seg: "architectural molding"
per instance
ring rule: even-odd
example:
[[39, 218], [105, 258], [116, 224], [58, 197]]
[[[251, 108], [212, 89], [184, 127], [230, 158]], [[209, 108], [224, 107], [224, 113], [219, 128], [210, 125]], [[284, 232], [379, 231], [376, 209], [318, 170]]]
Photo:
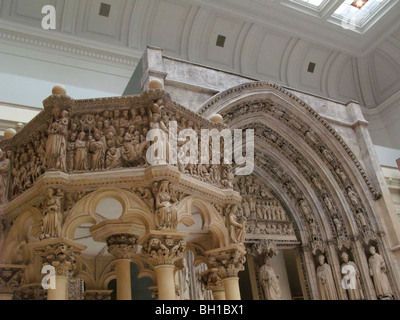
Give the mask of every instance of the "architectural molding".
[[120, 46], [117, 50], [114, 46], [97, 41], [81, 39], [60, 32], [50, 33], [40, 29], [32, 29], [17, 23], [12, 22], [2, 19], [0, 31], [0, 41], [7, 43], [12, 43], [21, 46], [29, 47], [38, 50], [44, 50], [74, 57], [78, 59], [94, 59], [100, 62], [115, 66], [132, 68], [137, 64], [140, 59], [142, 54], [133, 49], [128, 49]]

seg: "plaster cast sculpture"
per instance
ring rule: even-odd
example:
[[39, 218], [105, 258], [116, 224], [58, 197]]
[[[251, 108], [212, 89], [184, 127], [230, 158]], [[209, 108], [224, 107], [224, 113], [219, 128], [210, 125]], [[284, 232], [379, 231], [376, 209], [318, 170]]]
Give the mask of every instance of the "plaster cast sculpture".
[[372, 277], [374, 284], [376, 293], [379, 299], [393, 299], [393, 293], [387, 275], [387, 267], [385, 262], [383, 258], [380, 254], [376, 252], [376, 248], [373, 246], [369, 246], [369, 252], [371, 255], [368, 260], [370, 276]]
[[267, 300], [282, 300], [282, 299], [281, 289], [279, 281], [279, 277], [275, 272], [272, 266], [271, 265], [269, 257], [266, 257], [264, 261], [264, 265], [260, 267], [260, 280], [261, 280], [265, 296]]
[[[349, 276], [354, 277], [348, 281], [351, 282], [347, 284], [350, 286], [346, 289], [349, 300], [364, 300], [364, 295], [361, 284], [360, 273], [358, 266], [352, 261], [349, 260], [349, 255], [345, 252], [341, 253], [342, 262], [341, 266], [342, 274], [344, 273], [343, 270], [347, 270], [349, 269], [353, 270], [355, 274], [349, 274]], [[344, 280], [347, 281], [347, 277], [346, 279], [347, 274], [344, 274]], [[350, 269], [345, 267], [350, 266]]]
[[330, 265], [325, 262], [325, 256], [321, 254], [318, 257], [318, 261], [319, 265], [317, 268], [317, 282], [320, 295], [322, 300], [338, 300], [338, 297], [332, 272]]

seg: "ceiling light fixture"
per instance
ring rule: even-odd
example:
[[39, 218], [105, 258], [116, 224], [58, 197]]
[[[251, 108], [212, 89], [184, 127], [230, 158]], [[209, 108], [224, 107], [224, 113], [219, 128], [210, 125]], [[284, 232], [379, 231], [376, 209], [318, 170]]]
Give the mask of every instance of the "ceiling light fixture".
[[359, 9], [360, 9], [365, 5], [368, 0], [355, 0], [351, 5]]

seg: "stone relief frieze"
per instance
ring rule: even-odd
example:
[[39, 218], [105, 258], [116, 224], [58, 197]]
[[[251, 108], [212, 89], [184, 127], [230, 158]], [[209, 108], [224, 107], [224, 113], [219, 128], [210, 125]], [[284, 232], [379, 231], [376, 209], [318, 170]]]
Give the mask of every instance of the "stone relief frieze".
[[255, 176], [242, 176], [244, 177], [237, 178], [234, 185], [235, 190], [241, 193], [242, 197], [242, 201], [237, 207], [237, 216], [246, 218], [246, 230], [249, 235], [259, 235], [263, 234], [278, 235], [294, 235], [294, 229], [293, 225], [289, 219], [288, 215], [283, 208], [279, 200], [277, 200], [265, 186]]
[[[42, 174], [48, 171], [59, 171], [73, 174], [77, 173], [108, 170], [131, 167], [147, 167], [146, 154], [151, 142], [146, 139], [150, 129], [159, 129], [168, 134], [170, 121], [176, 121], [178, 130], [193, 129], [201, 138], [201, 129], [226, 128], [225, 124], [215, 124], [173, 102], [165, 91], [154, 90], [135, 97], [127, 97], [84, 100], [74, 100], [66, 96], [51, 96], [44, 101], [45, 110], [12, 139], [1, 141], [0, 148], [4, 151], [0, 155], [0, 202], [6, 202], [32, 187]], [[231, 165], [227, 164], [185, 164], [178, 161], [174, 165], [182, 172], [202, 181], [224, 188], [232, 188], [233, 175]], [[167, 140], [166, 150], [168, 163], [168, 152], [174, 148], [169, 148]], [[179, 147], [189, 141], [178, 141]], [[197, 148], [201, 149], [201, 143], [199, 139]]]

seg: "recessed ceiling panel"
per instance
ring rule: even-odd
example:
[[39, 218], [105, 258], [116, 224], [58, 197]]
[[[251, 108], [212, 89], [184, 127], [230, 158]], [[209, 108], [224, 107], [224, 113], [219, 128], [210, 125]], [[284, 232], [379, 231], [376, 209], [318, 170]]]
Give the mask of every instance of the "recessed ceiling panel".
[[[229, 68], [234, 68], [234, 54], [236, 45], [240, 32], [243, 27], [243, 23], [237, 20], [233, 20], [221, 17], [217, 17], [212, 27], [211, 31], [209, 35], [208, 43], [207, 58], [207, 62], [212, 62], [220, 64]], [[223, 46], [218, 45], [217, 40], [225, 37], [224, 41]]]
[[304, 58], [301, 73], [301, 85], [306, 88], [313, 90], [322, 91], [321, 85], [322, 75], [324, 68], [329, 56], [332, 52], [321, 47], [310, 46]]
[[183, 31], [190, 7], [185, 5], [179, 5], [171, 1], [163, 1], [159, 3], [153, 22], [150, 44], [164, 49], [168, 55], [168, 51], [180, 55], [181, 53], [181, 43]]
[[87, 30], [88, 32], [107, 36], [112, 37], [119, 39], [119, 37], [121, 30], [121, 26], [124, 14], [124, 9], [126, 4], [126, 0], [93, 0], [88, 2], [88, 7]]
[[282, 59], [284, 56], [286, 48], [291, 38], [286, 36], [279, 35], [274, 33], [268, 33], [265, 37], [259, 50], [257, 62], [257, 67], [256, 72], [260, 74], [268, 76], [272, 80], [276, 80], [280, 81], [280, 74]]

